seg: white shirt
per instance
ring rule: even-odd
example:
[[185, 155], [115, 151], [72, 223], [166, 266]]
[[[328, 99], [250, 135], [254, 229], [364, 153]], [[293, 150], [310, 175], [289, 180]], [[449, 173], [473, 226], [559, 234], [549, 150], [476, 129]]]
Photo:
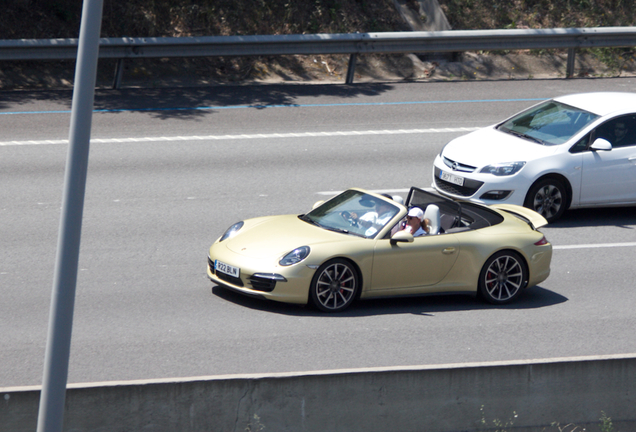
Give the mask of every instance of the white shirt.
[[358, 219], [362, 221], [371, 222], [369, 223], [374, 224], [366, 230], [365, 233], [366, 236], [373, 236], [378, 230], [374, 225], [379, 225], [383, 226], [390, 221], [393, 215], [392, 211], [388, 211], [379, 216], [377, 212], [372, 211], [366, 213]]

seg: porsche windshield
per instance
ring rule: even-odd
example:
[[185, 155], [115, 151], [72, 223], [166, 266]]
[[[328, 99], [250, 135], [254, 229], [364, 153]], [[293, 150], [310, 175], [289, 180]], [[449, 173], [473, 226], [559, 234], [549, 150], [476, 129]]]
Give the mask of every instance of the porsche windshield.
[[551, 100], [541, 104], [521, 113], [497, 126], [498, 130], [545, 145], [557, 145], [566, 142], [587, 125], [594, 121], [598, 116], [589, 112]]
[[390, 202], [359, 191], [348, 190], [324, 203], [305, 215], [301, 216], [302, 220], [328, 230], [369, 238], [374, 238], [393, 218], [399, 212], [399, 208]]

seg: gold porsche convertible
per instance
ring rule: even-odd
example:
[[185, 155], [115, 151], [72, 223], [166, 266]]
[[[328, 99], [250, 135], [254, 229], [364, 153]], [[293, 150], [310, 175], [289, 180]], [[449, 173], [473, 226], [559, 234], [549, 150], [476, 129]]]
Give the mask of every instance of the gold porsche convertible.
[[[524, 207], [512, 205], [486, 206], [469, 202], [459, 202], [418, 188], [412, 187], [403, 205], [401, 199], [351, 188], [324, 202], [318, 202], [307, 214], [258, 217], [235, 223], [209, 248], [207, 275], [213, 283], [246, 295], [283, 302], [313, 305], [325, 312], [343, 311], [357, 299], [439, 293], [459, 293], [476, 295], [493, 305], [511, 302], [526, 288], [540, 283], [549, 277], [552, 247], [538, 228], [548, 223], [541, 215]], [[428, 222], [426, 234], [415, 237], [404, 228], [409, 214], [419, 214]]]

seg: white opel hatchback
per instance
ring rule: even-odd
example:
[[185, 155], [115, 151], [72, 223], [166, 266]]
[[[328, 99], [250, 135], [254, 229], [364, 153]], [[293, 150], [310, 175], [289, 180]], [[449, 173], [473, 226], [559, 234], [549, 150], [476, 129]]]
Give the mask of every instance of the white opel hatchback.
[[499, 123], [451, 140], [434, 160], [433, 185], [440, 193], [451, 197], [487, 204], [505, 203], [523, 205], [538, 212], [550, 222], [559, 218], [566, 209], [601, 206], [623, 206], [636, 204], [636, 93], [596, 92], [569, 95], [542, 102]]

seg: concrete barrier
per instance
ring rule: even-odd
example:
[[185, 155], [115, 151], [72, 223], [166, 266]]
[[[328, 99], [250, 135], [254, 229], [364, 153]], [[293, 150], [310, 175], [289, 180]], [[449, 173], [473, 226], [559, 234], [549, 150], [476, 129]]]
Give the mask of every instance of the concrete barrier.
[[[469, 364], [364, 369], [258, 375], [235, 375], [141, 381], [71, 384], [67, 391], [64, 430], [69, 432], [196, 431], [268, 431], [275, 432], [326, 431], [405, 432], [414, 431], [441, 432], [481, 430], [558, 431], [552, 422], [572, 423], [589, 431], [599, 430], [599, 419], [604, 411], [612, 420], [615, 430], [636, 430], [636, 354], [611, 356]], [[40, 387], [0, 388], [0, 432], [33, 432], [36, 428]]]

